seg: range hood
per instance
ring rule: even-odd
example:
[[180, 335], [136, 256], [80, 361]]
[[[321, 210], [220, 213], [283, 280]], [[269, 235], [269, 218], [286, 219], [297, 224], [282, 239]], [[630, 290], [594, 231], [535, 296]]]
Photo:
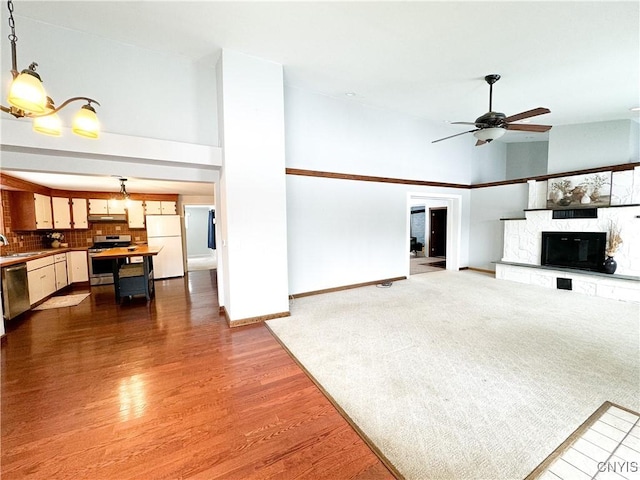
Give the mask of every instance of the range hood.
[[126, 214], [92, 214], [87, 216], [87, 220], [90, 222], [117, 222], [126, 223], [127, 219]]

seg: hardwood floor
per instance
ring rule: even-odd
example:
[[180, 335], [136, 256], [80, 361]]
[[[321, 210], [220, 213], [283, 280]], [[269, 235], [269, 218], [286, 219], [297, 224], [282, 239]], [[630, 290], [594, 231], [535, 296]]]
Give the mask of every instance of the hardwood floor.
[[393, 478], [393, 476], [261, 323], [229, 330], [218, 311], [214, 270], [191, 272], [184, 278], [156, 282], [156, 298], [150, 303], [138, 298], [115, 305], [112, 286], [93, 287], [91, 296], [76, 307], [31, 312], [7, 325], [7, 340], [2, 348], [1, 364], [2, 434], [1, 475], [4, 480], [17, 478], [130, 479], [189, 478], [212, 479], [320, 478], [343, 479]]

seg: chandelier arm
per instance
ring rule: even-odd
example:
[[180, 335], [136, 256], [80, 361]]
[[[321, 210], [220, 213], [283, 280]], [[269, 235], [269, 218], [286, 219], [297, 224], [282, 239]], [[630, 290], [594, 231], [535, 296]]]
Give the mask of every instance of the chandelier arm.
[[81, 100], [89, 102], [89, 104], [94, 103], [100, 107], [100, 103], [97, 101], [88, 97], [72, 97], [63, 102], [61, 105], [48, 112], [41, 114], [36, 115], [34, 114], [25, 114], [24, 116], [31, 118], [36, 118], [48, 116], [56, 113], [71, 103], [75, 101], [79, 101]]
[[2, 111], [10, 114], [16, 118], [21, 118], [25, 117], [24, 112], [21, 110], [17, 109], [14, 107], [6, 107], [2, 105], [0, 105], [0, 110]]

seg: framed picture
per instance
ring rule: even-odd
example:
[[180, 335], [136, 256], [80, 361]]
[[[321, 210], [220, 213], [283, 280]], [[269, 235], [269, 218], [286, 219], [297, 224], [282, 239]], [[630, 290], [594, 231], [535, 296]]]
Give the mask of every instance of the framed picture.
[[590, 174], [567, 176], [549, 179], [547, 183], [547, 208], [551, 209], [584, 208], [604, 207], [610, 205], [612, 172], [601, 172]]

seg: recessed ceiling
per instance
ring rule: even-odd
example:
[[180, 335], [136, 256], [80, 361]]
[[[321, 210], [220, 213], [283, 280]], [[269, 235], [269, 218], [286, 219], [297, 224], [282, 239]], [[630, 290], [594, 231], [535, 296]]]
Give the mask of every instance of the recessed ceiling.
[[[119, 176], [97, 176], [64, 174], [36, 172], [10, 171], [4, 170], [5, 174], [43, 186], [56, 189], [82, 191], [119, 192], [120, 188]], [[214, 185], [210, 183], [166, 181], [134, 178], [125, 176], [126, 180], [126, 188], [129, 193], [144, 193], [177, 194], [195, 196], [214, 196]]]

